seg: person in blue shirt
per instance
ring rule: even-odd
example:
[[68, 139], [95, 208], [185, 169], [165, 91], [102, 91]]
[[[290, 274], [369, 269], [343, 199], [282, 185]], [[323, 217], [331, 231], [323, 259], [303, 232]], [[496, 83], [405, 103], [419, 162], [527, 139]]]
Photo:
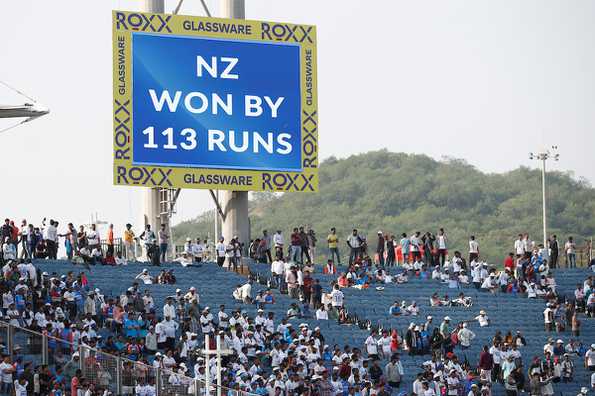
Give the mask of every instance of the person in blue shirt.
[[394, 316], [400, 316], [402, 313], [400, 306], [398, 301], [395, 301], [393, 305], [389, 308], [389, 315]]
[[126, 317], [124, 320], [124, 324], [125, 334], [126, 337], [131, 337], [135, 338], [139, 336], [138, 335], [139, 324], [137, 321], [130, 317]]
[[331, 361], [332, 359], [332, 354], [330, 350], [327, 345], [325, 345], [323, 354], [322, 355], [322, 359], [325, 361]]

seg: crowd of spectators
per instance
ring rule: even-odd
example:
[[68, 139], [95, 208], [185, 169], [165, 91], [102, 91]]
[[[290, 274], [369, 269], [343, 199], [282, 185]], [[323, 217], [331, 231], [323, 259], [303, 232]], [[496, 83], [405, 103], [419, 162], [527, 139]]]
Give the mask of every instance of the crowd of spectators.
[[[580, 335], [579, 313], [594, 314], [592, 278], [577, 287], [573, 301], [560, 301], [551, 269], [552, 251], [520, 241], [531, 248], [512, 255], [501, 270], [482, 262], [476, 237], [469, 239], [469, 261], [458, 252], [449, 256], [444, 229], [438, 235], [415, 233], [398, 241], [379, 232], [376, 253], [370, 257], [367, 240], [354, 229], [348, 238], [349, 264], [342, 273], [336, 229], [328, 235], [329, 259], [321, 272], [338, 276], [330, 285], [323, 285], [315, 278], [316, 232], [295, 227], [287, 247], [280, 231], [252, 242], [248, 250], [260, 261], [272, 262], [268, 289], [253, 298], [250, 281], [231, 291], [239, 304], [257, 304], [257, 314], [251, 317], [246, 311], [219, 306], [216, 313], [202, 304], [196, 287], [170, 295], [162, 307], [157, 307], [151, 293], [140, 285], [151, 283], [175, 283], [175, 276], [165, 270], [154, 278], [144, 269], [120, 296], [107, 296], [89, 286], [88, 272], [74, 271], [63, 274], [39, 272], [34, 260], [57, 257], [58, 238], [64, 238], [67, 257], [76, 263], [114, 264], [121, 253], [113, 248], [113, 227], [109, 226], [105, 252], [95, 226], [76, 229], [69, 223], [65, 233], [58, 233], [58, 221], [43, 222], [39, 229], [25, 222], [18, 230], [9, 219], [1, 229], [3, 240], [1, 263], [2, 321], [49, 336], [50, 365], [34, 366], [20, 358], [17, 350], [0, 364], [3, 390], [22, 395], [107, 395], [113, 379], [101, 356], [123, 356], [123, 393], [149, 395], [155, 393], [155, 367], [164, 370], [162, 380], [174, 387], [186, 386], [186, 392], [196, 385], [191, 376], [204, 383], [208, 371], [212, 382], [216, 377], [216, 358], [203, 356], [204, 335], [210, 334], [213, 350], [218, 337], [224, 350], [230, 351], [223, 361], [223, 382], [231, 394], [242, 391], [265, 395], [381, 395], [402, 392], [417, 395], [491, 395], [493, 384], [501, 382], [510, 396], [526, 391], [533, 395], [552, 395], [552, 383], [571, 380], [577, 356], [595, 372], [595, 345], [588, 349], [575, 339]], [[335, 319], [343, 323], [351, 323], [343, 288], [394, 287], [413, 277], [445, 282], [457, 290], [468, 283], [489, 293], [515, 293], [543, 299], [545, 331], [562, 333], [571, 329], [574, 338], [565, 345], [551, 339], [544, 347], [544, 357], [535, 357], [529, 367], [522, 366], [523, 334], [509, 331], [504, 337], [497, 331], [490, 345], [485, 346], [477, 366], [459, 360], [458, 351], [468, 348], [477, 338], [467, 322], [452, 323], [448, 315], [435, 327], [431, 315], [422, 319], [416, 302], [395, 302], [386, 315], [410, 315], [413, 320], [406, 329], [372, 329], [363, 346], [328, 346], [319, 327], [311, 328], [306, 322], [295, 327], [288, 319], [315, 317], [319, 320]], [[150, 263], [166, 261], [169, 236], [162, 228], [156, 235], [148, 226], [137, 239], [129, 224], [124, 233], [125, 248], [138, 239], [143, 243]], [[235, 238], [227, 244], [221, 239], [214, 249], [218, 265], [238, 266], [236, 255], [242, 244]], [[401, 383], [406, 374], [400, 361], [402, 353], [428, 357], [412, 385]], [[284, 293], [295, 300], [283, 318], [266, 311], [268, 304], [275, 304], [275, 293]], [[461, 292], [455, 300], [428, 295], [429, 303], [456, 305], [471, 308], [473, 302]], [[206, 258], [200, 239], [183, 250], [193, 264]], [[473, 320], [483, 327], [491, 325], [486, 312], [481, 310]], [[135, 248], [125, 254], [130, 262], [136, 258]]]

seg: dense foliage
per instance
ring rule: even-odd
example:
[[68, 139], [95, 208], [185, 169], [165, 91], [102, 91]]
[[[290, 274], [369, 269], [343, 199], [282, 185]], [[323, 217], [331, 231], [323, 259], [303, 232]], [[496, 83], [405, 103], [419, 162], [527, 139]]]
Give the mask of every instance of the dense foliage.
[[[315, 229], [323, 246], [330, 227], [335, 225], [339, 234], [346, 237], [354, 226], [361, 230], [375, 244], [377, 230], [395, 234], [430, 231], [436, 233], [439, 227], [444, 227], [449, 237], [451, 250], [455, 248], [467, 253], [468, 236], [474, 234], [479, 241], [481, 255], [492, 262], [498, 262], [511, 250], [516, 234], [527, 231], [534, 240], [542, 241], [541, 172], [524, 167], [502, 174], [485, 174], [462, 160], [449, 158], [438, 161], [424, 155], [412, 155], [382, 150], [354, 156], [339, 160], [331, 157], [320, 165], [320, 192], [307, 194], [285, 194], [278, 196], [266, 193], [254, 194], [251, 204], [251, 226], [253, 238], [260, 235], [262, 229], [282, 229], [288, 239], [292, 226], [303, 225]], [[577, 181], [570, 175], [558, 172], [551, 172], [547, 174], [548, 224], [550, 233], [556, 233], [563, 244], [568, 235], [574, 235], [580, 245], [595, 234], [595, 190], [584, 180]], [[213, 213], [208, 213], [195, 220], [180, 224], [175, 229], [175, 236], [206, 235], [207, 230], [213, 232]]]

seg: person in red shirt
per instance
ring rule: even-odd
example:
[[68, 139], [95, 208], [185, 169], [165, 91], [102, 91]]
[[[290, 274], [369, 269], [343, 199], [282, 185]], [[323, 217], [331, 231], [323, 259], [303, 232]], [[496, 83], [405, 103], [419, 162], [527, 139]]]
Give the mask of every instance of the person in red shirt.
[[511, 273], [514, 273], [515, 266], [514, 259], [514, 255], [511, 251], [505, 259], [504, 262], [504, 267], [510, 269]]
[[480, 354], [478, 367], [481, 371], [486, 373], [488, 378], [491, 378], [491, 372], [494, 366], [492, 355], [489, 353], [489, 349], [487, 345], [484, 345], [482, 352]]
[[82, 375], [81, 369], [77, 369], [76, 372], [71, 381], [71, 396], [78, 396], [78, 389], [80, 385], [80, 379], [79, 379]]
[[333, 260], [328, 259], [327, 264], [323, 269], [323, 273], [326, 274], [336, 274], [336, 268], [334, 265]]
[[294, 228], [291, 237], [290, 261], [296, 263], [301, 263], [302, 241], [298, 228]]

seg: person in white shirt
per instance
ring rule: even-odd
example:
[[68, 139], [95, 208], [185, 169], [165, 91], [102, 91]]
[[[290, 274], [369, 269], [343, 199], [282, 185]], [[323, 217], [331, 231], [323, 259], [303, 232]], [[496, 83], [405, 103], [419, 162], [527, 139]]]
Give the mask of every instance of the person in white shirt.
[[203, 258], [204, 250], [204, 246], [201, 241], [200, 238], [196, 238], [196, 242], [192, 245], [192, 254], [196, 263], [201, 263]]
[[378, 357], [378, 341], [376, 338], [377, 334], [375, 330], [372, 330], [370, 334], [367, 339], [366, 339], [364, 344], [365, 344], [366, 351], [369, 359], [377, 359]]
[[210, 312], [210, 308], [208, 306], [204, 308], [199, 320], [201, 327], [202, 333], [205, 334], [209, 334], [214, 331], [213, 322], [213, 316]]
[[343, 307], [344, 301], [344, 294], [339, 290], [339, 286], [336, 284], [334, 287], [333, 291], [331, 293], [331, 304], [333, 308], [338, 310], [339, 309]]
[[475, 236], [471, 234], [469, 242], [469, 262], [471, 262], [477, 260], [479, 256], [479, 244], [476, 240]]
[[446, 258], [447, 249], [447, 245], [448, 239], [445, 233], [443, 228], [440, 228], [438, 234], [436, 238], [440, 263], [441, 266], [444, 266]]
[[44, 227], [43, 232], [44, 238], [46, 242], [48, 254], [48, 258], [53, 259], [57, 259], [58, 243], [58, 232], [57, 228], [59, 223], [51, 219], [49, 226], [45, 227], [45, 217], [42, 223]]
[[564, 247], [566, 255], [567, 267], [570, 268], [575, 268], [576, 266], [576, 245], [574, 241], [572, 236], [568, 237], [568, 241], [565, 243]]
[[28, 380], [27, 382], [25, 378], [21, 378], [19, 379], [14, 381], [15, 396], [27, 396], [27, 392]]
[[249, 281], [243, 285], [237, 287], [236, 289], [232, 294], [235, 299], [239, 301], [241, 301], [248, 304], [252, 302], [251, 292], [252, 288], [252, 282], [251, 280]]
[[271, 264], [271, 274], [275, 281], [275, 283], [279, 288], [284, 277], [286, 264], [283, 258], [284, 257], [277, 257]]
[[173, 304], [173, 298], [171, 297], [167, 297], [166, 302], [166, 303], [163, 307], [163, 315], [164, 317], [168, 317], [173, 319], [176, 318], [176, 309], [174, 305]]
[[3, 360], [0, 364], [0, 376], [2, 384], [2, 391], [8, 394], [13, 383], [13, 372], [14, 374], [16, 369], [13, 366], [10, 361], [10, 356], [6, 355]]
[[518, 234], [518, 238], [514, 243], [514, 250], [517, 257], [522, 257], [525, 253], [525, 247], [523, 241], [523, 236], [522, 234]]
[[440, 266], [436, 265], [432, 273], [431, 278], [432, 280], [437, 279], [441, 279], [441, 275]]
[[495, 292], [497, 288], [496, 282], [494, 278], [495, 277], [489, 276], [487, 277], [486, 277], [481, 286], [481, 288], [489, 291], [493, 293], [495, 293]]
[[217, 266], [222, 267], [225, 261], [226, 255], [226, 245], [224, 242], [224, 238], [225, 237], [221, 236], [216, 246]]
[[10, 238], [10, 237], [6, 236], [2, 247], [3, 257], [5, 261], [12, 260], [16, 260], [17, 254], [16, 248], [14, 244], [11, 243]]
[[135, 277], [135, 279], [139, 279], [140, 280], [145, 284], [153, 284], [154, 281], [152, 276], [148, 273], [148, 269], [144, 268], [142, 272]]
[[479, 315], [474, 318], [476, 320], [479, 322], [480, 327], [485, 327], [489, 325], [490, 324], [490, 320], [485, 310], [480, 310], [480, 311]]
[[469, 329], [468, 330], [468, 325], [467, 323], [463, 323], [463, 327], [459, 330], [457, 334], [461, 345], [463, 349], [469, 348], [471, 344], [471, 342], [475, 337], [476, 336], [474, 332]]
[[276, 256], [277, 257], [282, 257], [283, 255], [284, 243], [284, 238], [281, 230], [277, 230], [275, 234], [273, 236], [273, 243], [275, 248]]
[[328, 320], [328, 312], [325, 307], [324, 305], [321, 305], [316, 312], [316, 319], [319, 320]]
[[100, 238], [99, 234], [96, 229], [96, 225], [91, 223], [90, 230], [88, 230], [86, 236], [87, 234], [88, 247], [91, 251], [96, 248], [99, 248], [100, 244]]
[[586, 352], [584, 357], [585, 367], [586, 367], [591, 371], [595, 371], [595, 344], [591, 344], [590, 349]]

